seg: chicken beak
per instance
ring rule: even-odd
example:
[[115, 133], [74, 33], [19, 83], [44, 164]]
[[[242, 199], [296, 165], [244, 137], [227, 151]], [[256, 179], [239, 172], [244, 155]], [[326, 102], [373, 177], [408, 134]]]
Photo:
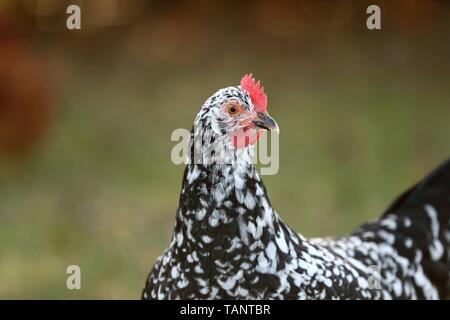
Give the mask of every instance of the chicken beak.
[[275, 132], [279, 133], [279, 128], [275, 120], [266, 113], [262, 112], [258, 112], [255, 118], [252, 122], [255, 126], [264, 129], [271, 131], [275, 131]]

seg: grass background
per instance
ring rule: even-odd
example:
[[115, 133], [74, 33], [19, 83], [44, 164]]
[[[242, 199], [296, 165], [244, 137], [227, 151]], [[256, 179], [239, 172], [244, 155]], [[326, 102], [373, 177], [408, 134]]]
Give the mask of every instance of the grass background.
[[[327, 6], [310, 9], [319, 17], [318, 21], [295, 19], [305, 32], [283, 25], [290, 33], [279, 35], [256, 28], [247, 30], [241, 19], [229, 20], [230, 15], [210, 17], [219, 24], [203, 23], [212, 28], [207, 35], [186, 31], [193, 42], [183, 42], [184, 24], [180, 7], [163, 11], [177, 23], [174, 31], [163, 24], [164, 36], [153, 36], [155, 25], [148, 29], [143, 28], [163, 14], [158, 11], [126, 25], [73, 35], [63, 31], [51, 32], [39, 29], [21, 7], [5, 8], [10, 17], [19, 17], [31, 49], [45, 62], [51, 78], [55, 105], [50, 124], [34, 149], [19, 162], [0, 159], [0, 298], [120, 298], [135, 299], [139, 297], [148, 272], [156, 258], [168, 244], [171, 236], [183, 169], [170, 162], [171, 147], [170, 134], [174, 128], [190, 128], [196, 112], [206, 98], [220, 88], [237, 84], [244, 73], [252, 72], [264, 84], [269, 97], [269, 111], [280, 125], [280, 169], [277, 175], [263, 177], [273, 205], [287, 223], [306, 236], [341, 235], [349, 232], [363, 222], [377, 217], [394, 198], [450, 155], [450, 103], [449, 30], [440, 28], [440, 23], [450, 25], [437, 11], [424, 11], [431, 17], [414, 29], [399, 26], [391, 6], [382, 31], [366, 31], [360, 7], [351, 7], [354, 15], [338, 28], [323, 17], [330, 14]], [[66, 290], [66, 269], [69, 264], [79, 264], [82, 274], [82, 290]]]

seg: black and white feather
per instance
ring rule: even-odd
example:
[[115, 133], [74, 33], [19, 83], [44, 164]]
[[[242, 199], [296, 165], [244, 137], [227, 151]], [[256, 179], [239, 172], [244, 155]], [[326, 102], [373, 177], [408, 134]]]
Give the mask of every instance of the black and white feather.
[[[185, 170], [176, 218], [176, 224], [170, 245], [157, 260], [148, 278], [142, 295], [142, 299], [434, 299], [445, 298], [449, 291], [450, 255], [450, 161], [446, 162], [428, 176], [396, 200], [378, 220], [364, 225], [349, 236], [338, 238], [307, 239], [286, 225], [272, 207], [265, 187], [252, 161], [253, 146], [237, 149], [226, 142], [227, 129], [218, 110], [228, 100], [237, 100], [250, 110], [254, 107], [249, 95], [239, 87], [230, 87], [219, 91], [205, 102], [195, 121], [191, 136], [191, 156]], [[193, 152], [208, 158], [208, 144], [220, 144], [220, 154], [213, 159], [232, 159], [232, 164], [221, 164], [217, 160], [205, 159], [202, 165], [192, 160]], [[201, 138], [201, 143], [194, 143], [196, 134]]]

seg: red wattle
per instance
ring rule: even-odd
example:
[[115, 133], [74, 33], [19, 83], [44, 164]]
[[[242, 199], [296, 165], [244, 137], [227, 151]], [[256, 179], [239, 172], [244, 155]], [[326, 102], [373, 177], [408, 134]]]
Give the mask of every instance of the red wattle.
[[255, 128], [245, 128], [243, 129], [239, 129], [237, 132], [232, 135], [231, 140], [232, 144], [237, 148], [242, 148], [255, 144], [260, 137], [264, 130], [260, 130]]

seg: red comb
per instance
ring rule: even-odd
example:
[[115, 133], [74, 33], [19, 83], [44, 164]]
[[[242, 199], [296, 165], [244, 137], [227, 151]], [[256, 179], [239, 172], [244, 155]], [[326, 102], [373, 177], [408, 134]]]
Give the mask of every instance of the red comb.
[[267, 108], [267, 96], [264, 91], [264, 89], [261, 85], [259, 80], [257, 83], [252, 74], [246, 74], [241, 80], [241, 88], [248, 92], [252, 101], [256, 111], [261, 112], [266, 112]]

